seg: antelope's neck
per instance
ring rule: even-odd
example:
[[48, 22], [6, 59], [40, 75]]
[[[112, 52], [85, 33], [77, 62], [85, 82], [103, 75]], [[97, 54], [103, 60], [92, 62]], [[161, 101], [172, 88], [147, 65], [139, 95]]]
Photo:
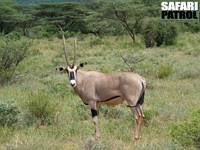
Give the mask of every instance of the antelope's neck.
[[76, 81], [77, 85], [74, 89], [75, 91], [79, 93], [79, 92], [81, 89], [84, 78], [85, 72], [84, 71], [78, 70], [76, 76]]

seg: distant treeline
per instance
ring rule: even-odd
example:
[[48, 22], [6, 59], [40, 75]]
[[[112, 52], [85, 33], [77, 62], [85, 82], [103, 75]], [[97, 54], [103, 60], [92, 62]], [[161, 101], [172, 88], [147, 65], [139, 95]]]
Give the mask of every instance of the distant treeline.
[[56, 2], [82, 2], [85, 0], [14, 0], [18, 3], [31, 4], [39, 4], [43, 3]]
[[[150, 0], [134, 0], [130, 1], [126, 0], [114, 0], [116, 1], [99, 0], [95, 1], [91, 0], [77, 0], [73, 2], [59, 2], [63, 0], [46, 0], [40, 1], [42, 4], [32, 5], [30, 3], [37, 3], [37, 0], [30, 0], [25, 2], [31, 5], [24, 4], [25, 0], [2, 0], [0, 2], [0, 32], [3, 34], [7, 34], [13, 32], [29, 37], [35, 38], [55, 36], [58, 34], [58, 26], [61, 26], [66, 33], [66, 36], [71, 36], [75, 34], [93, 34], [98, 36], [109, 35], [115, 35], [128, 34], [134, 42], [136, 34], [143, 34], [147, 41], [147, 47], [157, 44], [158, 46], [165, 41], [162, 41], [165, 37], [164, 33], [169, 31], [177, 33], [181, 31], [187, 31], [196, 32], [200, 31], [200, 24], [197, 20], [192, 22], [186, 21], [176, 21], [172, 22], [168, 21], [162, 21], [160, 18], [160, 1]], [[149, 36], [155, 39], [148, 39]]]

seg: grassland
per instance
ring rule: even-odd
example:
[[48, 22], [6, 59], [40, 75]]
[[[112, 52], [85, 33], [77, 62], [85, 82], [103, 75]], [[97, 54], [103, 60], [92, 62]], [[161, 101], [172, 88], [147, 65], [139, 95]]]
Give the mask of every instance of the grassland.
[[[68, 84], [67, 75], [58, 73], [55, 68], [61, 65], [65, 65], [64, 57], [62, 49], [62, 41], [56, 38], [48, 39], [32, 40], [32, 46], [30, 49], [33, 53], [24, 60], [18, 67], [12, 82], [0, 88], [0, 102], [13, 102], [21, 111], [19, 121], [15, 127], [0, 127], [0, 149], [15, 149], [20, 150], [27, 149], [32, 150], [39, 149], [46, 149], [51, 150], [60, 149], [64, 149], [68, 150], [73, 149], [121, 149], [125, 150], [132, 149], [160, 149], [186, 149], [179, 144], [173, 141], [170, 135], [170, 128], [172, 124], [180, 122], [187, 119], [193, 109], [199, 108], [200, 104], [200, 90], [200, 34], [183, 33], [178, 37], [176, 45], [172, 46], [156, 48], [146, 49], [140, 37], [137, 37], [136, 44], [132, 45], [131, 40], [128, 36], [98, 38], [93, 36], [80, 36], [78, 41], [78, 53], [77, 57], [79, 62], [88, 62], [88, 65], [82, 70], [96, 70], [106, 72], [116, 72], [123, 71], [128, 69], [121, 59], [119, 54], [126, 56], [130, 61], [142, 57], [142, 61], [132, 64], [133, 69], [146, 78], [148, 86], [146, 93], [144, 108], [146, 116], [146, 120], [142, 130], [142, 139], [137, 142], [133, 142], [133, 135], [134, 119], [131, 112], [125, 103], [115, 107], [102, 106], [100, 112], [100, 125], [102, 136], [98, 143], [91, 139], [94, 129], [88, 107], [84, 105]], [[38, 126], [37, 123], [27, 123], [27, 105], [32, 96], [39, 91], [42, 91], [48, 95], [49, 101], [55, 104], [56, 117], [51, 125], [45, 126]], [[67, 42], [69, 53], [69, 58], [72, 58], [73, 46], [73, 38], [68, 38]], [[189, 147], [189, 149], [195, 149], [195, 147]]]

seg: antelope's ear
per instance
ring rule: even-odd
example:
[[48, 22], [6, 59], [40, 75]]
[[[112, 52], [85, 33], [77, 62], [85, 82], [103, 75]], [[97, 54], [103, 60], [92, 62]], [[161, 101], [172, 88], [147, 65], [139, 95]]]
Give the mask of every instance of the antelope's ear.
[[79, 67], [84, 67], [84, 65], [87, 65], [87, 62], [83, 62], [85, 63], [81, 63], [80, 62]]

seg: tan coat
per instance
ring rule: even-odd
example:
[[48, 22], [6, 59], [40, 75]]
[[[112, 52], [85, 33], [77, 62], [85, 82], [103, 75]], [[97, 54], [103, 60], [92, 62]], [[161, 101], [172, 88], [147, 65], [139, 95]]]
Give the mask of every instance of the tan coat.
[[84, 71], [78, 70], [76, 80], [77, 84], [78, 85], [74, 88], [76, 93], [80, 96], [84, 103], [87, 104], [91, 102], [89, 101], [95, 101], [99, 104], [104, 103], [114, 105], [123, 102], [125, 99], [129, 106], [134, 106], [136, 105], [141, 94], [142, 88], [142, 82], [146, 88], [146, 86], [145, 79], [139, 75], [135, 73], [129, 72], [116, 73], [116, 74], [103, 73], [95, 71]]

